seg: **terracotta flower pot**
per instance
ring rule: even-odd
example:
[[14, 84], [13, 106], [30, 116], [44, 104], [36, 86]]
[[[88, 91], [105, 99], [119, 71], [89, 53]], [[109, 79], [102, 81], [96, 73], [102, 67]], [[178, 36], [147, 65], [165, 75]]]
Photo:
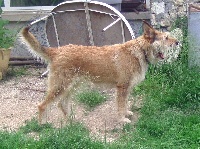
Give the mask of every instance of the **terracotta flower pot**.
[[11, 48], [7, 49], [0, 48], [0, 80], [5, 76], [7, 71], [10, 57]]

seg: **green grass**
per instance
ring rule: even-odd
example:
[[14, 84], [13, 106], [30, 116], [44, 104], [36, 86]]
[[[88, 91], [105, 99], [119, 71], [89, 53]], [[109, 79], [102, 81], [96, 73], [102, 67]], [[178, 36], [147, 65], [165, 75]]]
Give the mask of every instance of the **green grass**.
[[106, 101], [106, 96], [95, 90], [91, 90], [93, 91], [84, 91], [78, 94], [77, 95], [76, 97], [78, 101], [82, 103], [88, 107], [89, 108], [93, 108], [97, 106], [98, 105], [99, 105], [105, 101]]
[[[36, 120], [28, 121], [25, 126], [21, 127], [18, 132], [12, 132], [0, 131], [0, 148], [18, 148], [22, 149], [26, 148], [31, 149], [50, 148], [85, 149], [198, 149], [200, 146], [200, 73], [192, 68], [188, 68], [188, 43], [186, 37], [184, 40], [182, 51], [177, 61], [171, 64], [165, 64], [158, 67], [154, 66], [150, 66], [148, 73], [147, 73], [145, 81], [135, 88], [132, 95], [142, 95], [143, 99], [143, 106], [139, 111], [141, 115], [138, 122], [134, 125], [130, 124], [125, 125], [120, 133], [121, 133], [121, 138], [112, 143], [100, 142], [90, 136], [88, 130], [83, 125], [73, 122], [63, 128], [57, 129], [48, 124], [46, 125], [39, 126]], [[77, 96], [78, 100], [92, 107], [102, 103], [106, 98], [97, 92], [91, 91], [93, 92], [84, 92], [78, 95]], [[37, 133], [39, 137], [37, 140], [30, 137], [31, 132]], [[179, 21], [185, 21], [184, 18], [175, 23], [180, 27], [185, 24]], [[188, 32], [184, 32], [185, 35]]]
[[42, 125], [39, 125], [37, 120], [35, 119], [37, 118], [34, 118], [29, 121], [26, 121], [24, 126], [20, 127], [20, 129], [19, 130], [24, 133], [26, 134], [32, 132], [42, 132], [43, 130], [52, 129], [53, 128], [51, 124], [47, 123]]
[[[34, 139], [22, 131], [14, 132], [9, 132], [3, 131], [5, 132], [0, 131], [0, 148], [11, 149], [15, 148], [26, 149], [39, 149], [43, 148], [54, 149], [58, 148], [60, 149], [64, 148], [71, 149], [81, 149], [104, 148], [105, 145], [98, 141], [94, 140], [90, 138], [88, 130], [85, 128], [80, 124], [76, 123], [73, 123], [70, 125], [60, 129], [52, 128], [43, 128], [43, 131], [39, 131], [38, 134], [39, 138], [38, 139]], [[30, 123], [34, 123], [36, 122], [32, 122]]]

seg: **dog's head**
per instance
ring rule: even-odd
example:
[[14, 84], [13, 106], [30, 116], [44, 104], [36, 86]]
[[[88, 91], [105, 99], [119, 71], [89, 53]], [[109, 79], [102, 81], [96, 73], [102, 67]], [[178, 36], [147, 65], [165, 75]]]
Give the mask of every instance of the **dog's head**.
[[144, 30], [143, 36], [145, 40], [146, 40], [148, 44], [146, 48], [145, 47], [145, 52], [147, 60], [151, 63], [155, 64], [156, 63], [160, 60], [164, 60], [168, 57], [165, 56], [165, 50], [166, 52], [168, 48], [172, 48], [177, 46], [179, 44], [178, 40], [170, 36], [168, 32], [161, 32], [157, 30], [156, 30], [147, 23], [148, 22], [143, 21], [143, 32]]

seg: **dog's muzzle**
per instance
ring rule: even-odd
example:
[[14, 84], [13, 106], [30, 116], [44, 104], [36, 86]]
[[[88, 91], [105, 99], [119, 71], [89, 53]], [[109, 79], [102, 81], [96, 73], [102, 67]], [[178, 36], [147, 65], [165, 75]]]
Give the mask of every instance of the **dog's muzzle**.
[[165, 55], [161, 52], [158, 52], [158, 57], [161, 59], [165, 59], [164, 56]]

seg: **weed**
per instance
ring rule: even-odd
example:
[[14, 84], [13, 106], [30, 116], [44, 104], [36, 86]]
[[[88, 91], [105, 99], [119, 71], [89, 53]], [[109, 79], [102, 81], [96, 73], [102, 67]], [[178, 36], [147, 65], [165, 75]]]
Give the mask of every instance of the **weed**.
[[26, 121], [25, 124], [25, 126], [20, 127], [20, 131], [22, 131], [24, 133], [37, 132], [41, 132], [42, 130], [51, 129], [53, 128], [51, 124], [47, 123], [42, 125], [38, 124], [38, 121], [34, 118], [29, 121]]
[[129, 132], [133, 131], [133, 125], [128, 123], [126, 124], [124, 124], [122, 131], [125, 132]]
[[93, 108], [97, 106], [98, 105], [99, 105], [105, 101], [106, 101], [106, 96], [99, 93], [98, 91], [93, 90], [91, 91], [86, 91], [82, 92], [77, 95], [77, 100], [82, 103], [89, 107], [89, 108]]
[[29, 74], [28, 73], [27, 68], [26, 66], [22, 67], [11, 67], [9, 70], [8, 68], [7, 77], [19, 77], [25, 75]]
[[76, 149], [82, 149], [95, 148], [99, 148], [99, 149], [103, 148], [104, 145], [100, 142], [93, 140], [90, 139], [88, 130], [80, 124], [78, 123], [73, 123], [73, 124], [68, 126], [61, 129], [56, 129], [52, 131], [47, 134], [41, 136], [39, 141], [38, 144], [42, 143], [42, 147], [49, 148], [59, 148]]

